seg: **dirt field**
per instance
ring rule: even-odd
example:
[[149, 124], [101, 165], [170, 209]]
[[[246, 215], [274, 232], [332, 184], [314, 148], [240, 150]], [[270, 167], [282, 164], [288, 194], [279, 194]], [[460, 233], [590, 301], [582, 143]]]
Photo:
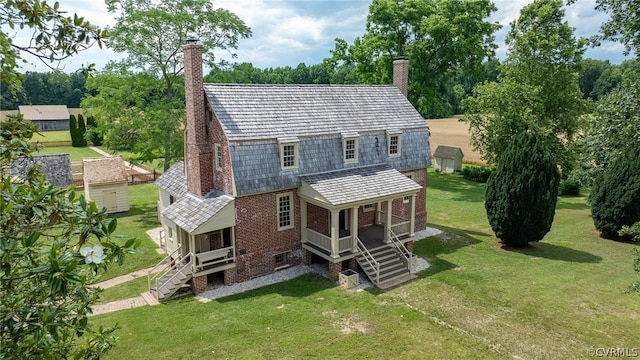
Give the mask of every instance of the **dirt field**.
[[464, 155], [463, 159], [463, 163], [472, 164], [484, 164], [478, 153], [472, 151], [472, 147], [469, 143], [470, 137], [467, 124], [459, 121], [459, 117], [453, 117], [455, 118], [439, 119], [429, 119], [427, 122], [430, 128], [430, 143], [432, 155], [434, 152], [438, 145], [448, 145], [457, 146], [461, 148]]

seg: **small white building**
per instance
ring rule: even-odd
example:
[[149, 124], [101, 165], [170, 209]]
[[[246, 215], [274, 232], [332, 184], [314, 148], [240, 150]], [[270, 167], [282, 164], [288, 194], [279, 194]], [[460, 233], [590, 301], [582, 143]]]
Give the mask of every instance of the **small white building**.
[[83, 178], [85, 194], [86, 198], [95, 202], [98, 208], [106, 207], [108, 213], [124, 212], [130, 210], [128, 191], [128, 176], [127, 169], [122, 157], [118, 156], [110, 157], [90, 159], [83, 159]]
[[463, 152], [460, 147], [451, 146], [447, 145], [439, 145], [436, 149], [434, 153], [435, 162], [434, 163], [434, 169], [442, 172], [443, 173], [452, 173], [456, 171], [461, 171], [462, 167]]

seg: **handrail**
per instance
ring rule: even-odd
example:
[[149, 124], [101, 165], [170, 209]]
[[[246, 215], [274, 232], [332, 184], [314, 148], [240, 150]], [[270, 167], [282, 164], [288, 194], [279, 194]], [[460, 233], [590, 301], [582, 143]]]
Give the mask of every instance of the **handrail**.
[[[164, 285], [169, 284], [171, 284], [171, 280], [172, 280], [182, 273], [185, 268], [191, 266], [191, 261], [183, 262], [182, 267], [178, 268], [178, 267], [181, 263], [177, 263], [171, 268], [176, 268], [177, 270], [171, 277], [165, 280]], [[164, 279], [162, 278], [156, 278], [155, 281], [156, 297], [159, 301], [160, 289], [158, 285], [158, 281]]]
[[[358, 237], [356, 237], [358, 245], [358, 247], [363, 254], [364, 258], [367, 262], [375, 271], [376, 276], [376, 280], [375, 281], [376, 285], [379, 284], [380, 269], [380, 265], [364, 245]], [[371, 260], [368, 259], [370, 258]]]
[[411, 263], [410, 259], [414, 256], [399, 239], [395, 233], [389, 227], [388, 231], [390, 236], [389, 236], [393, 243], [406, 260], [406, 263], [410, 271], [412, 271], [411, 267]]
[[[182, 245], [178, 245], [176, 249], [169, 254], [148, 271], [148, 288], [151, 292], [151, 282], [156, 279], [156, 286], [157, 284], [157, 279], [165, 275], [176, 265], [170, 266], [168, 260], [173, 258], [173, 257], [180, 249]], [[166, 267], [162, 269], [162, 270], [154, 274], [154, 271], [162, 265]], [[182, 261], [182, 257], [178, 256], [175, 261], [175, 265]]]

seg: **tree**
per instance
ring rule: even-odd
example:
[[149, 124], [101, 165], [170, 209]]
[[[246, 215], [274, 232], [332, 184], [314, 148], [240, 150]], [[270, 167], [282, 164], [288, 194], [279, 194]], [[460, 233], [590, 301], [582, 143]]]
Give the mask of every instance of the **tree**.
[[[9, 117], [0, 124], [0, 342], [0, 359], [21, 359], [99, 358], [115, 343], [114, 327], [94, 329], [87, 317], [97, 298], [97, 290], [88, 286], [93, 274], [100, 274], [115, 262], [121, 263], [126, 252], [135, 245], [133, 239], [122, 245], [111, 240], [110, 236], [116, 229], [116, 221], [106, 217], [106, 210], [98, 210], [95, 204], [80, 197], [70, 188], [62, 189], [47, 183], [37, 168], [31, 168], [21, 180], [11, 177], [9, 168], [16, 160], [30, 157], [30, 140], [37, 129], [19, 115]], [[57, 6], [34, 0], [5, 1], [0, 9], [0, 46], [2, 53], [0, 60], [0, 82], [16, 94], [21, 85], [17, 64], [23, 54], [30, 54], [44, 61], [57, 61], [72, 55], [101, 40], [104, 33], [76, 15], [69, 17]], [[5, 31], [6, 25], [11, 29], [18, 27], [33, 29], [31, 41], [26, 45], [15, 43]]]
[[[82, 51], [97, 43], [100, 47], [107, 32], [92, 25], [82, 17], [77, 15], [67, 16], [67, 12], [60, 9], [57, 1], [53, 6], [37, 0], [6, 0], [0, 8], [0, 48], [2, 55], [0, 59], [0, 82], [6, 84], [10, 92], [15, 95], [19, 92], [21, 81], [21, 74], [17, 71], [19, 63], [24, 60], [24, 55], [37, 59], [49, 67], [55, 70], [61, 61]], [[12, 40], [18, 33], [10, 34], [15, 28], [32, 30], [32, 36], [29, 42], [23, 43]], [[91, 64], [81, 70], [86, 74], [93, 70], [94, 66]]]
[[620, 41], [625, 47], [624, 55], [627, 55], [634, 51], [637, 55], [640, 48], [640, 24], [637, 17], [640, 10], [640, 5], [637, 1], [623, 0], [596, 0], [596, 9], [607, 13], [611, 18], [601, 25], [600, 34], [592, 38], [596, 43], [602, 40]]
[[98, 290], [89, 286], [89, 282], [115, 262], [122, 263], [125, 253], [135, 246], [134, 239], [122, 244], [115, 243], [110, 237], [116, 229], [116, 220], [106, 218], [106, 209], [98, 210], [94, 202], [89, 202], [69, 188], [59, 188], [47, 183], [43, 175], [35, 168], [28, 170], [24, 178], [17, 181], [11, 177], [9, 168], [16, 160], [31, 157], [29, 141], [37, 129], [30, 122], [19, 117], [10, 117], [0, 124], [0, 223], [0, 336], [1, 341], [0, 358], [97, 358], [114, 344], [116, 339], [113, 334], [115, 327], [94, 329], [88, 321], [91, 308], [98, 298]]
[[616, 238], [618, 233], [625, 226], [631, 226], [636, 222], [640, 221], [640, 179], [640, 159], [637, 155], [639, 148], [635, 148], [636, 152], [632, 149], [613, 160], [595, 180], [589, 200], [592, 208], [592, 216], [595, 226], [605, 238]]
[[[116, 25], [110, 29], [110, 36], [107, 45], [115, 51], [128, 53], [128, 57], [121, 65], [124, 69], [141, 71], [160, 78], [164, 84], [161, 93], [164, 97], [163, 101], [148, 102], [146, 107], [138, 109], [148, 123], [143, 130], [149, 143], [144, 144], [145, 151], [141, 155], [141, 160], [151, 161], [161, 156], [164, 160], [164, 170], [168, 169], [176, 153], [172, 148], [173, 138], [184, 128], [184, 117], [177, 114], [184, 110], [184, 103], [176, 94], [176, 84], [183, 69], [182, 47], [187, 39], [198, 39], [203, 47], [203, 53], [206, 65], [215, 65], [214, 49], [219, 49], [231, 51], [237, 48], [239, 39], [250, 37], [251, 30], [234, 14], [226, 10], [214, 8], [212, 0], [169, 0], [165, 1], [121, 0], [106, 0], [108, 10], [116, 15]], [[96, 119], [104, 128], [110, 125], [110, 118], [99, 115], [102, 111], [97, 111]], [[138, 119], [121, 117], [120, 125], [130, 124]], [[99, 85], [96, 90], [101, 91]]]
[[537, 242], [544, 238], [551, 228], [554, 216], [559, 182], [559, 173], [556, 165], [545, 145], [535, 134], [526, 131], [518, 133], [501, 157], [496, 168], [489, 177], [486, 188], [485, 205], [489, 222], [495, 234], [505, 245], [519, 247], [527, 246], [529, 242]]
[[491, 23], [485, 20], [497, 9], [489, 0], [427, 0], [374, 0], [370, 6], [366, 27], [367, 32], [360, 38], [356, 38], [351, 46], [341, 39], [336, 39], [335, 49], [331, 51], [332, 57], [324, 60], [334, 73], [345, 66], [352, 65], [358, 83], [373, 84], [389, 84], [392, 79], [392, 59], [398, 56], [407, 56], [410, 62], [409, 99], [424, 117], [441, 117], [451, 114], [453, 107], [449, 102], [451, 81], [459, 70], [473, 75], [481, 72], [483, 60], [493, 55], [495, 48], [493, 33], [500, 27], [497, 23]]
[[86, 138], [95, 146], [101, 146], [103, 141], [103, 138], [101, 134], [97, 128], [97, 125], [94, 117], [92, 116], [88, 116], [87, 119], [87, 127]]
[[128, 158], [132, 161], [149, 161], [162, 158], [166, 167], [168, 159], [178, 159], [184, 154], [182, 128], [174, 129], [175, 125], [184, 123], [184, 112], [181, 105], [175, 105], [184, 101], [184, 91], [182, 87], [176, 87], [181, 91], [177, 91], [173, 101], [168, 103], [164, 94], [164, 85], [162, 80], [151, 74], [145, 73], [136, 74], [125, 71], [117, 72], [113, 70], [107, 69], [101, 73], [87, 81], [87, 89], [96, 91], [96, 95], [85, 98], [82, 104], [87, 114], [99, 120], [96, 127], [89, 132], [98, 134], [104, 138], [103, 144], [108, 148], [119, 151], [126, 150], [140, 154], [140, 158]]
[[593, 115], [588, 118], [588, 124], [585, 137], [585, 141], [587, 145], [587, 153], [596, 166], [605, 167], [614, 159], [621, 156], [630, 149], [640, 149], [640, 91], [636, 82], [625, 84], [600, 100]]
[[584, 39], [576, 40], [573, 35], [574, 30], [563, 20], [564, 14], [561, 0], [546, 1], [536, 0], [521, 10], [520, 18], [511, 23], [511, 29], [506, 39], [510, 51], [501, 68], [501, 74], [498, 82], [488, 82], [476, 87], [474, 96], [465, 100], [466, 115], [463, 120], [469, 124], [472, 146], [490, 163], [497, 163], [514, 136], [523, 131], [530, 131], [537, 135], [550, 151], [556, 162], [564, 170], [571, 169], [575, 160], [572, 148], [580, 123], [580, 118], [586, 109], [577, 80], [584, 48]]

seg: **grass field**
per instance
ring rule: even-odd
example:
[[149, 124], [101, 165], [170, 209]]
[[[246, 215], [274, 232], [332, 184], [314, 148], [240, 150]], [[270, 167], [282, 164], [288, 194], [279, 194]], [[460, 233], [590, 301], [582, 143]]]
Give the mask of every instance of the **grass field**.
[[32, 154], [35, 155], [42, 155], [65, 154], [70, 154], [70, 161], [81, 161], [85, 158], [90, 158], [101, 157], [103, 156], [87, 147], [58, 146], [52, 147], [47, 147], [46, 145], [38, 150]]
[[[632, 270], [631, 249], [637, 245], [600, 239], [594, 229], [584, 197], [560, 198], [553, 228], [544, 240], [525, 250], [502, 249], [487, 223], [483, 202], [483, 185], [469, 182], [456, 175], [444, 175], [429, 171], [427, 201], [430, 225], [444, 230], [446, 234], [416, 242], [414, 252], [431, 262], [431, 268], [419, 274], [419, 279], [386, 292], [375, 289], [351, 293], [322, 278], [308, 276], [207, 303], [201, 303], [190, 297], [172, 301], [153, 307], [145, 307], [96, 316], [92, 319], [97, 325], [119, 323], [120, 344], [105, 358], [174, 359], [209, 358], [409, 358], [482, 358], [490, 359], [588, 358], [590, 350], [601, 347], [640, 348], [640, 297], [637, 293], [627, 294], [623, 291], [638, 275]], [[151, 218], [140, 223], [140, 227], [151, 225]]]
[[427, 122], [430, 128], [430, 144], [432, 156], [438, 145], [448, 145], [457, 146], [461, 148], [464, 155], [463, 162], [470, 164], [484, 164], [484, 161], [480, 158], [480, 154], [473, 151], [469, 142], [470, 140], [470, 135], [468, 131], [468, 124], [461, 122], [457, 118], [437, 119], [429, 119]]
[[70, 142], [71, 140], [70, 134], [69, 130], [62, 130], [58, 131], [43, 131], [38, 134], [34, 135], [31, 141], [32, 142], [48, 143], [49, 142], [61, 142], [66, 141]]

